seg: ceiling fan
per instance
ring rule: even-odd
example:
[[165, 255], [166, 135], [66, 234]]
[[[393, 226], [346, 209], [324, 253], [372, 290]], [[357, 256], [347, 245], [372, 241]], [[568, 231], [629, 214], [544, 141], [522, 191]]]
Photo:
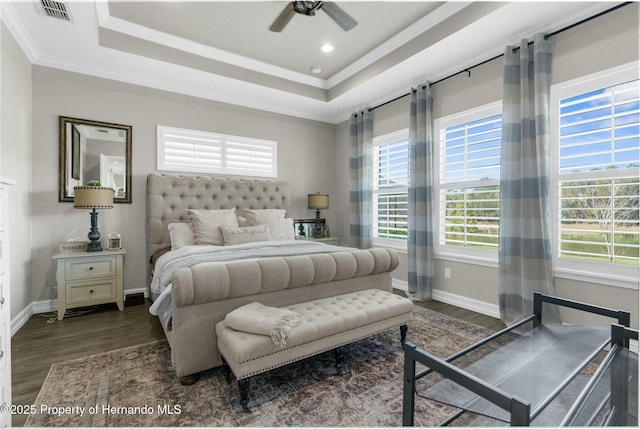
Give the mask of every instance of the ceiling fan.
[[309, 16], [315, 16], [316, 11], [322, 10], [328, 14], [343, 30], [348, 31], [356, 26], [357, 22], [335, 3], [322, 1], [291, 1], [284, 9], [269, 28], [272, 32], [281, 32], [296, 13]]

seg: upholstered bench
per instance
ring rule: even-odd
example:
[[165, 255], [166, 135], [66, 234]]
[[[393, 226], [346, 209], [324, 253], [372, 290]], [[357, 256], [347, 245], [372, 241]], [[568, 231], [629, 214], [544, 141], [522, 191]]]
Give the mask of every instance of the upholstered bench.
[[[215, 325], [218, 339], [218, 347], [222, 355], [225, 368], [231, 370], [237, 379], [241, 398], [240, 402], [244, 410], [248, 412], [248, 393], [250, 377], [323, 352], [337, 349], [342, 346], [400, 325], [401, 343], [404, 343], [408, 323], [411, 319], [414, 304], [406, 298], [379, 289], [370, 289], [288, 306], [286, 308], [303, 316], [302, 322], [293, 329], [284, 347], [276, 346], [269, 336], [237, 331], [227, 326], [224, 320]], [[340, 354], [336, 353], [336, 366], [340, 372]]]

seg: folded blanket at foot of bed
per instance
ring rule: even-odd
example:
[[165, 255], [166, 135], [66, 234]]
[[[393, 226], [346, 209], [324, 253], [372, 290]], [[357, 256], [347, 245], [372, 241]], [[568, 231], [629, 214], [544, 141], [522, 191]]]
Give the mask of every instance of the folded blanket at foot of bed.
[[274, 344], [280, 347], [284, 347], [292, 329], [296, 327], [303, 319], [300, 314], [289, 310], [275, 307], [266, 306], [257, 302], [254, 302], [240, 307], [227, 314], [224, 320], [229, 327], [237, 331], [270, 336]]

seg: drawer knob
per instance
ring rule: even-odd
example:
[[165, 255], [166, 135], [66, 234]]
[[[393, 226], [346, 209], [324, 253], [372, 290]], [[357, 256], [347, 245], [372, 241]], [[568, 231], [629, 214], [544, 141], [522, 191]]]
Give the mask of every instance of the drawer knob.
[[90, 265], [89, 270], [93, 270], [94, 269], [92, 265], [91, 267]]
[[94, 291], [95, 290], [90, 290], [90, 294], [92, 294]]

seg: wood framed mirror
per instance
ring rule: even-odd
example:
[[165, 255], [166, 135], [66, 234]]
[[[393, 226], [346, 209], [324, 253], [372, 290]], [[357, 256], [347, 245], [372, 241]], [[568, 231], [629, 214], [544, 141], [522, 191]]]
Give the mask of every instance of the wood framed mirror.
[[93, 182], [99, 182], [101, 186], [114, 188], [114, 203], [131, 203], [131, 162], [132, 126], [59, 116], [59, 144], [60, 148], [59, 169], [59, 202], [73, 202], [74, 198], [73, 190], [75, 186], [81, 186]]

